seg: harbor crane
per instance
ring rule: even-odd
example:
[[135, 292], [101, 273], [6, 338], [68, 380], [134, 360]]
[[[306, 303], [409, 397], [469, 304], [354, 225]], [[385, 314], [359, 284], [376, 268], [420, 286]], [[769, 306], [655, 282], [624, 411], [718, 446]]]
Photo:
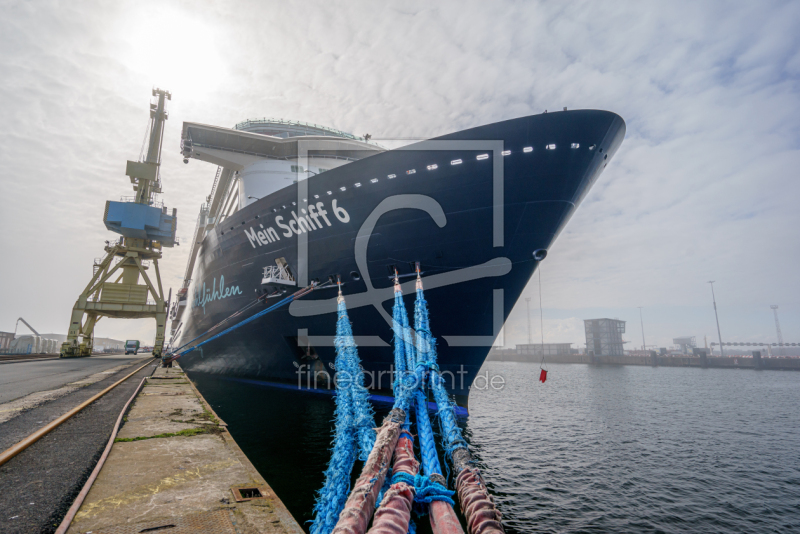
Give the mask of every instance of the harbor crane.
[[[103, 220], [106, 228], [121, 235], [118, 241], [106, 242], [104, 259], [95, 261], [93, 276], [73, 306], [67, 339], [61, 346], [60, 357], [83, 357], [92, 355], [94, 327], [101, 317], [126, 318], [156, 318], [156, 334], [153, 350], [153, 357], [160, 357], [163, 349], [167, 312], [158, 264], [163, 247], [172, 247], [178, 243], [176, 238], [177, 210], [173, 208], [171, 214], [155, 196], [162, 192], [160, 169], [164, 126], [168, 116], [164, 101], [171, 100], [171, 92], [154, 88], [152, 94], [154, 100], [150, 105], [149, 141], [146, 156], [140, 156], [139, 161], [127, 161], [126, 173], [132, 185], [134, 196], [106, 202]], [[152, 267], [154, 281], [146, 272]]]

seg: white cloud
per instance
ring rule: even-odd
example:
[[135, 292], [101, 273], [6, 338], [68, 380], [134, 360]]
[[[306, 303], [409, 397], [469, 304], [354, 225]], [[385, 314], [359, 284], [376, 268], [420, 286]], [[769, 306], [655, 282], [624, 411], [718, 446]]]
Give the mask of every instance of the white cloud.
[[[151, 85], [170, 85], [175, 94], [164, 142], [165, 203], [179, 210], [179, 234], [188, 237], [215, 172], [210, 166], [181, 164], [177, 151], [182, 120], [230, 126], [248, 117], [277, 116], [309, 121], [378, 137], [425, 137], [560, 107], [610, 109], [628, 121], [628, 139], [559, 239], [544, 265], [546, 333], [579, 341], [586, 313], [634, 315], [639, 304], [663, 314], [653, 338], [667, 340], [674, 335], [711, 333], [706, 280], [717, 279], [723, 316], [738, 336], [769, 336], [771, 326], [752, 314], [769, 314], [768, 304], [780, 303], [785, 338], [800, 339], [800, 283], [793, 267], [799, 263], [798, 101], [800, 4], [790, 2], [730, 3], [509, 2], [389, 3], [70, 2], [9, 3], [0, 24], [0, 169], [1, 224], [0, 249], [8, 259], [0, 264], [5, 287], [0, 326], [7, 329], [20, 314], [45, 330], [65, 332], [70, 308], [108, 234], [100, 221], [105, 200], [128, 194], [123, 162], [138, 155], [147, 119], [147, 102]], [[179, 286], [189, 247], [167, 250], [162, 266], [165, 285]], [[526, 336], [518, 305], [509, 322], [509, 341], [522, 342]], [[100, 334], [124, 337], [133, 323], [108, 321], [99, 325]], [[694, 326], [682, 322], [686, 307], [699, 310]], [[533, 286], [522, 296], [536, 296]], [[547, 317], [564, 316], [551, 325]]]

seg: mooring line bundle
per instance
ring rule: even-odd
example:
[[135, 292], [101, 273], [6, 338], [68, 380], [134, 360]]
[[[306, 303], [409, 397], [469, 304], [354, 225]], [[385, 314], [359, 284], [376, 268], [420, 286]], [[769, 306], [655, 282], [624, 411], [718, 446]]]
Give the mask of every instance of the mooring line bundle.
[[[478, 469], [472, 465], [472, 458], [455, 417], [454, 405], [446, 390], [436, 362], [435, 342], [430, 330], [429, 317], [419, 269], [417, 275], [414, 333], [410, 328], [399, 283], [395, 276], [395, 300], [393, 312], [394, 349], [397, 377], [394, 384], [395, 404], [376, 434], [362, 434], [360, 430], [372, 425], [373, 416], [368, 404], [357, 352], [343, 297], [340, 290], [336, 345], [336, 371], [349, 373], [342, 382], [337, 375], [336, 423], [332, 455], [316, 505], [312, 534], [365, 534], [372, 519], [371, 534], [402, 534], [416, 531], [410, 514], [414, 508], [422, 515], [427, 513], [435, 534], [464, 534], [453, 508], [455, 491], [447, 489], [447, 481], [442, 473], [427, 407], [425, 388], [431, 387], [436, 402], [446, 458], [452, 462], [461, 507], [466, 516], [469, 534], [503, 533], [500, 514], [495, 506]], [[345, 501], [357, 445], [363, 453], [370, 450], [360, 476]], [[412, 404], [415, 408], [423, 474], [419, 473], [419, 464], [414, 455], [409, 413]]]
[[375, 443], [374, 414], [368, 399], [368, 392], [363, 383], [363, 371], [360, 366], [356, 347], [344, 300], [340, 290], [338, 298], [338, 310], [337, 333], [335, 340], [336, 353], [335, 368], [337, 374], [334, 446], [329, 464], [325, 474], [325, 483], [319, 493], [315, 510], [315, 519], [311, 529], [312, 534], [330, 533], [336, 523], [350, 491], [350, 479], [353, 465], [359, 450], [361, 459], [366, 461]]

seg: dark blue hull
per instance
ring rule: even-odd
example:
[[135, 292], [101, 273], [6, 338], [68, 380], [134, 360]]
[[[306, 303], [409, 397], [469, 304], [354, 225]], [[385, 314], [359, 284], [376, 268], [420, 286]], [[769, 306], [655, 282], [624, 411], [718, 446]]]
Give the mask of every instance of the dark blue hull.
[[[262, 291], [262, 269], [285, 257], [301, 288], [310, 280], [340, 276], [362, 362], [376, 390], [390, 388], [393, 357], [391, 324], [392, 269], [400, 271], [408, 313], [413, 316], [413, 264], [421, 263], [433, 332], [438, 341], [439, 364], [460, 404], [466, 404], [469, 389], [486, 356], [498, 327], [507, 317], [537, 266], [533, 251], [548, 249], [621, 143], [625, 132], [624, 120], [612, 113], [601, 111], [569, 111], [525, 117], [455, 133], [422, 144], [382, 153], [309, 178], [305, 183], [285, 188], [235, 213], [207, 234], [200, 250], [187, 305], [180, 320], [182, 342], [188, 341], [254, 300]], [[314, 385], [310, 370], [330, 372], [335, 355], [331, 341], [335, 330], [335, 289], [323, 289], [257, 320], [180, 358], [185, 369], [265, 380]], [[305, 200], [321, 204], [327, 215], [298, 224]], [[295, 231], [305, 230], [299, 252]], [[261, 305], [248, 311], [242, 319], [262, 309]]]

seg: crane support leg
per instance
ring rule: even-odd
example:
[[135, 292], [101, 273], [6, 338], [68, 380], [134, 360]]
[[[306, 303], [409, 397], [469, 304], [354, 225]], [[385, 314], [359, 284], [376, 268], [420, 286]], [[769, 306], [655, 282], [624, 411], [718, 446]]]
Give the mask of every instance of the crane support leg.
[[[150, 317], [156, 319], [156, 335], [153, 347], [153, 357], [162, 357], [167, 316], [158, 262], [161, 256], [159, 244], [140, 239], [125, 238], [122, 243], [115, 243], [105, 246], [106, 256], [101, 263], [96, 263], [96, 268], [91, 280], [79, 297], [73, 308], [67, 339], [61, 346], [61, 357], [82, 357], [91, 355], [93, 347], [93, 333], [96, 322], [102, 317], [127, 318], [139, 318]], [[151, 266], [155, 273], [155, 280], [147, 273]], [[113, 261], [115, 257], [119, 260], [114, 266]], [[114, 279], [115, 272], [120, 274]]]

